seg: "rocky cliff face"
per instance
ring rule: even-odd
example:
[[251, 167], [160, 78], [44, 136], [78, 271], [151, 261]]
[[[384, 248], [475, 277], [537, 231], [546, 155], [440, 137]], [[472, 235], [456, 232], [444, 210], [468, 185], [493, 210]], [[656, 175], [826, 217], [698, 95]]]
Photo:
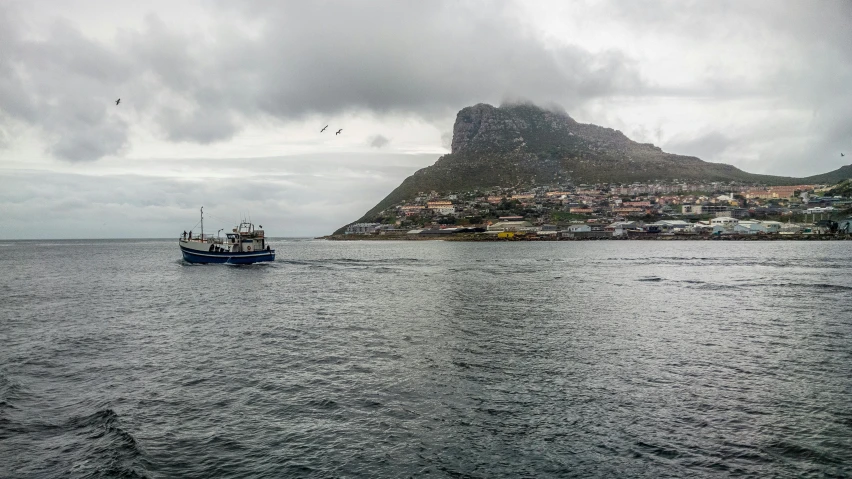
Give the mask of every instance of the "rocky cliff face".
[[589, 124], [578, 123], [566, 113], [543, 109], [529, 104], [510, 105], [497, 108], [485, 103], [462, 109], [458, 114], [454, 126], [452, 148], [452, 154], [471, 152], [511, 152], [522, 148], [540, 153], [549, 149], [588, 147], [593, 151], [605, 151], [611, 154], [632, 154], [644, 156], [664, 153], [661, 149], [652, 145], [633, 142], [620, 131]]
[[521, 130], [526, 126], [523, 122], [509, 114], [506, 110], [501, 110], [485, 103], [462, 109], [458, 114], [453, 129], [452, 154], [473, 151], [511, 151], [523, 146], [524, 142]]

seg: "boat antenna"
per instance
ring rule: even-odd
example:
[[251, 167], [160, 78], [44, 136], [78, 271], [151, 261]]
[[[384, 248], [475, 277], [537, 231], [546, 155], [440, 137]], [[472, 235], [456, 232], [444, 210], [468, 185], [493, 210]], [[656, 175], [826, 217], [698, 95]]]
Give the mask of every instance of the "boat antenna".
[[201, 214], [201, 239], [203, 242], [204, 237], [203, 230], [203, 205], [200, 210]]

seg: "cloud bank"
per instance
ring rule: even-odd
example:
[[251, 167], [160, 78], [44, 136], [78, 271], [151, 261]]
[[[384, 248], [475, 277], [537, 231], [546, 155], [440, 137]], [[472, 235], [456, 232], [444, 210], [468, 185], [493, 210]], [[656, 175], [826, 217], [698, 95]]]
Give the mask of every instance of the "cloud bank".
[[[573, 45], [546, 45], [498, 5], [388, 1], [368, 3], [334, 2], [249, 2], [236, 7], [224, 6], [215, 12], [218, 19], [204, 31], [184, 31], [169, 25], [155, 13], [147, 16], [141, 29], [119, 32], [109, 45], [87, 37], [67, 21], [55, 20], [41, 38], [33, 38], [21, 25], [19, 9], [0, 7], [2, 83], [0, 93], [4, 121], [19, 121], [41, 129], [55, 156], [71, 161], [87, 161], [118, 153], [127, 145], [129, 123], [151, 122], [169, 141], [207, 143], [230, 140], [247, 122], [264, 118], [288, 122], [314, 114], [332, 115], [354, 110], [442, 117], [478, 99], [493, 101], [518, 91], [533, 100], [574, 103], [591, 97], [624, 93], [642, 84], [631, 61], [617, 51], [593, 53]], [[124, 96], [122, 104], [116, 108], [111, 100]]]
[[[707, 145], [703, 138], [717, 130], [717, 138], [751, 135], [743, 148], [740, 139], [715, 147], [677, 153], [717, 152], [707, 160], [742, 158], [765, 165], [791, 165], [806, 155], [850, 149], [852, 57], [851, 3], [840, 0], [821, 3], [820, 8], [794, 1], [661, 2], [638, 5], [618, 1], [529, 4], [469, 1], [278, 2], [258, 0], [197, 5], [193, 16], [207, 18], [202, 22], [184, 22], [168, 9], [153, 7], [136, 25], [116, 29], [109, 41], [86, 34], [86, 10], [107, 10], [120, 20], [123, 6], [98, 2], [81, 4], [76, 16], [44, 14], [63, 4], [43, 1], [36, 10], [21, 3], [0, 4], [0, 147], [10, 144], [10, 131], [21, 126], [37, 129], [50, 155], [72, 162], [90, 161], [127, 152], [133, 128], [150, 129], [167, 142], [209, 144], [229, 141], [251, 124], [296, 122], [312, 115], [329, 116], [355, 111], [414, 116], [445, 122], [460, 108], [479, 102], [499, 103], [503, 98], [521, 97], [540, 104], [556, 103], [576, 116], [627, 129], [646, 128], [639, 113], [628, 114], [631, 102], [659, 110], [659, 99], [681, 98], [680, 107], [667, 114], [702, 123], [692, 131], [677, 132], [668, 146]], [[703, 114], [689, 114], [701, 100], [726, 104], [726, 113], [705, 105]], [[125, 99], [118, 108], [111, 102], [119, 96]], [[654, 110], [644, 117], [662, 115]]]
[[[400, 178], [407, 176], [432, 159], [432, 155], [402, 155], [385, 153], [380, 158], [370, 154], [327, 154], [244, 160], [255, 164], [251, 170], [234, 166], [234, 160], [205, 160], [202, 167], [197, 160], [162, 160], [138, 163], [136, 172], [103, 175], [28, 170], [2, 173], [0, 199], [0, 239], [31, 238], [142, 238], [175, 237], [180, 231], [194, 229], [200, 205], [205, 207], [205, 225], [213, 231], [219, 228], [232, 228], [240, 218], [250, 216], [273, 236], [310, 237], [324, 235], [360, 216], [397, 186]], [[172, 173], [152, 177], [145, 172], [159, 168], [155, 163], [167, 161]]]

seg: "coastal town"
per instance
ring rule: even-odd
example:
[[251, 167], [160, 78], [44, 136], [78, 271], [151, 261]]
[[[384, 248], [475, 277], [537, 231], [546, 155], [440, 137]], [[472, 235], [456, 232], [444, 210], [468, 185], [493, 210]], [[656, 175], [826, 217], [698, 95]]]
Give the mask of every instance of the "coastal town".
[[379, 212], [369, 221], [349, 225], [340, 239], [415, 239], [461, 237], [472, 239], [549, 239], [553, 240], [667, 238], [790, 239], [807, 235], [837, 238], [852, 238], [852, 201], [847, 180], [838, 185], [803, 185], [781, 186], [710, 182], [706, 183], [655, 183], [576, 185], [566, 184], [525, 188], [499, 188], [462, 192], [420, 192], [412, 200], [393, 205]]

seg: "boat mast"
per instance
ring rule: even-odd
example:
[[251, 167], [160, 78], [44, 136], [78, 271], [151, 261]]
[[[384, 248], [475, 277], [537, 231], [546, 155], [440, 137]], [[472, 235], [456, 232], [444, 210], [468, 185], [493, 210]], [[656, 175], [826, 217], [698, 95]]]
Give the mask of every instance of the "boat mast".
[[201, 238], [202, 242], [204, 240], [203, 235], [203, 205], [200, 210], [201, 212]]

